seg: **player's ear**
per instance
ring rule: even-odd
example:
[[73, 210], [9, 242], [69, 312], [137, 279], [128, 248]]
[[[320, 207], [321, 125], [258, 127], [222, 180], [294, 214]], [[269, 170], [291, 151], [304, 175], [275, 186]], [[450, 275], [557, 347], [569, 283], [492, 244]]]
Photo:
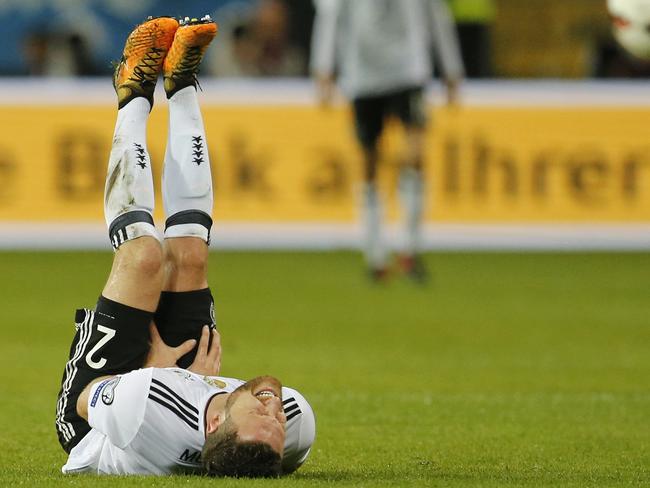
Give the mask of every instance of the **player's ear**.
[[207, 418], [206, 425], [206, 434], [211, 434], [215, 432], [222, 423], [222, 415], [217, 414], [212, 417]]

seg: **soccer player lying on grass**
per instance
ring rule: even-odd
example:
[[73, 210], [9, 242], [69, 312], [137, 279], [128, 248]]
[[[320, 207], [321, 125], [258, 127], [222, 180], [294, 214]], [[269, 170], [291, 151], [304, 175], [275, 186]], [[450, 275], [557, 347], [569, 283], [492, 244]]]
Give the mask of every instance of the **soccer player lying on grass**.
[[[218, 29], [209, 18], [180, 21], [166, 17], [145, 21], [130, 34], [113, 80], [118, 97], [118, 112], [106, 183], [104, 208], [111, 241], [116, 251], [108, 279], [94, 310], [77, 310], [75, 335], [65, 368], [57, 404], [56, 427], [60, 443], [69, 455], [63, 473], [146, 474], [168, 474], [180, 471], [233, 476], [272, 476], [293, 471], [305, 461], [316, 433], [313, 413], [308, 403], [297, 391], [284, 387], [270, 375], [247, 381], [219, 377], [220, 345], [214, 322], [213, 301], [207, 281], [207, 265], [213, 191], [205, 134], [196, 92], [196, 74], [204, 52]], [[151, 166], [146, 143], [146, 122], [153, 103], [154, 86], [161, 71], [169, 104], [169, 134], [163, 173], [163, 198], [166, 220], [163, 244], [153, 224], [154, 193]]]

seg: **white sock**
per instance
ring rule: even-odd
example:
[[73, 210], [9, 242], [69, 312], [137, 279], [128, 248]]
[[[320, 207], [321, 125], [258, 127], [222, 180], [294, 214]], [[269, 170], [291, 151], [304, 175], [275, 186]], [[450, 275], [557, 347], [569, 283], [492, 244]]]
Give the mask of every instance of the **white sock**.
[[407, 255], [412, 256], [417, 254], [420, 248], [420, 243], [421, 225], [423, 205], [423, 188], [422, 173], [414, 168], [408, 167], [401, 170], [399, 189], [405, 221], [405, 225], [406, 237], [404, 250]]
[[363, 190], [363, 200], [364, 214], [363, 218], [364, 224], [364, 251], [367, 264], [372, 268], [376, 269], [385, 267], [386, 263], [386, 251], [384, 247], [381, 233], [382, 211], [381, 199], [375, 183], [365, 183]]
[[169, 99], [169, 134], [165, 156], [162, 182], [163, 190], [163, 199], [166, 219], [165, 238], [193, 236], [201, 238], [209, 243], [213, 200], [213, 194], [210, 164], [203, 122], [195, 88], [191, 86], [180, 90]]
[[151, 105], [145, 98], [135, 98], [118, 111], [111, 152], [109, 159], [105, 191], [104, 212], [112, 245], [115, 249], [128, 240], [147, 235], [160, 239], [153, 223], [154, 194], [151, 164], [146, 143], [146, 128]]

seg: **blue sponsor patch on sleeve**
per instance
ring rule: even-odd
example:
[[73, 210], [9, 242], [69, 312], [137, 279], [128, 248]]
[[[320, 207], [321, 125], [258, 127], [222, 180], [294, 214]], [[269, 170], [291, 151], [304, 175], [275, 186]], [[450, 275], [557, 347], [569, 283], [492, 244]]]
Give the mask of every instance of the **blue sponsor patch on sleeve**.
[[110, 381], [110, 379], [105, 379], [107, 380], [102, 381], [97, 388], [94, 393], [90, 403], [90, 407], [95, 407], [100, 395], [102, 390]]

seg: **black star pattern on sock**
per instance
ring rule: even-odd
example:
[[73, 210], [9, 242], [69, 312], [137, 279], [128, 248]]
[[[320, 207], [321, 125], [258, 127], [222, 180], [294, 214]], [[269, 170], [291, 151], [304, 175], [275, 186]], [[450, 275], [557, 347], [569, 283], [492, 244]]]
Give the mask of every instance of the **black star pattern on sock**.
[[137, 143], [134, 143], [134, 145], [136, 153], [136, 157], [139, 161], [135, 164], [137, 165], [144, 170], [147, 166], [146, 161], [146, 152], [143, 146]]
[[192, 136], [193, 145], [193, 161], [198, 165], [204, 162], [203, 155], [203, 147], [202, 136]]

